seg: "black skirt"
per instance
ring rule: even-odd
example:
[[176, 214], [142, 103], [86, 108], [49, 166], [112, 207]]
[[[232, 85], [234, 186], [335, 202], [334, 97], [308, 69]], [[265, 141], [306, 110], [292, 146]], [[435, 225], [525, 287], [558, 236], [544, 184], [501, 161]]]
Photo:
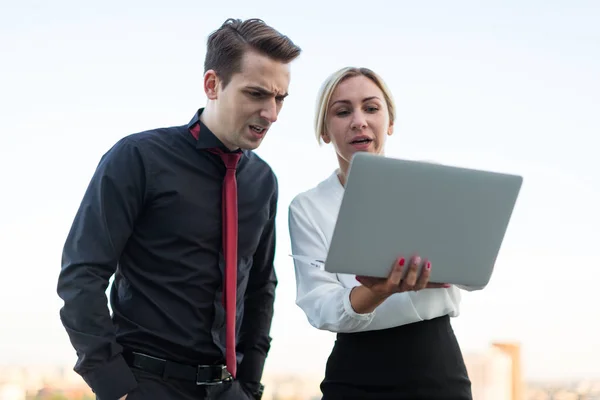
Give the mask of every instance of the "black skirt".
[[339, 334], [327, 363], [325, 377], [321, 385], [323, 396], [322, 400], [421, 399], [443, 399], [472, 400], [471, 383], [468, 376], [463, 357], [448, 316], [384, 330]]

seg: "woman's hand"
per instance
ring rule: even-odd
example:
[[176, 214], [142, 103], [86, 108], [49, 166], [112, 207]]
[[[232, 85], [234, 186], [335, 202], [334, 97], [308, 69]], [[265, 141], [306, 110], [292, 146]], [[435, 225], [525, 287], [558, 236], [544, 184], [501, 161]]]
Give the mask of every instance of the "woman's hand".
[[418, 291], [427, 288], [446, 288], [451, 285], [440, 283], [430, 283], [429, 278], [431, 270], [431, 262], [424, 260], [421, 275], [417, 277], [419, 268], [422, 261], [418, 254], [411, 258], [408, 271], [404, 279], [402, 278], [405, 262], [404, 257], [401, 257], [395, 262], [388, 278], [378, 278], [362, 276], [355, 277], [360, 283], [368, 288], [378, 295], [384, 296], [388, 296], [395, 293], [410, 291]]
[[430, 283], [429, 279], [431, 268], [431, 263], [425, 260], [420, 276], [418, 276], [418, 271], [422, 261], [418, 255], [411, 258], [406, 276], [402, 279], [406, 261], [404, 257], [401, 257], [395, 262], [388, 278], [380, 278], [361, 276], [355, 277], [362, 285], [354, 288], [350, 294], [350, 300], [353, 310], [360, 314], [373, 312], [383, 301], [393, 294], [408, 291], [416, 291], [427, 288], [447, 288], [451, 286], [443, 283]]

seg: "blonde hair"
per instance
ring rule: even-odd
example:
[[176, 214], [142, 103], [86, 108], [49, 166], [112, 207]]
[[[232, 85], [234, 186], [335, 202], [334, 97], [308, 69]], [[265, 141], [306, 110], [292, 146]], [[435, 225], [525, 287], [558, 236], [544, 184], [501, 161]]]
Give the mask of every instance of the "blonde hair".
[[367, 68], [361, 67], [345, 67], [335, 72], [328, 77], [320, 88], [317, 100], [314, 126], [317, 142], [321, 145], [321, 140], [325, 130], [325, 124], [327, 116], [329, 102], [333, 93], [339, 84], [349, 78], [359, 76], [365, 76], [376, 84], [383, 93], [388, 109], [390, 124], [395, 121], [396, 113], [395, 106], [391, 92], [381, 77], [373, 71]]

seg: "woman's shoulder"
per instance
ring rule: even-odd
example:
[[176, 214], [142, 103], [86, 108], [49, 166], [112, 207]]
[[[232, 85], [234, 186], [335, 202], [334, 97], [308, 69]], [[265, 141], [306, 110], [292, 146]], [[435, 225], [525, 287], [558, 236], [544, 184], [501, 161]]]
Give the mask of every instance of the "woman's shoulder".
[[[336, 196], [337, 189], [342, 188], [337, 177], [337, 173], [335, 171], [326, 178], [315, 186], [299, 193], [293, 198], [289, 206], [290, 209], [303, 209], [310, 208], [314, 206], [323, 206], [324, 200], [331, 200], [331, 197]], [[340, 188], [336, 188], [336, 184], [340, 186]]]

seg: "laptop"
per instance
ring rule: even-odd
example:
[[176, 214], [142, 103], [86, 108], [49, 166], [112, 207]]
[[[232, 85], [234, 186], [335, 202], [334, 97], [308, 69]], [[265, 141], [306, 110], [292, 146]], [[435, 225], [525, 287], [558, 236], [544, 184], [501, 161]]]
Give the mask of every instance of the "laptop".
[[351, 162], [345, 191], [329, 249], [323, 268], [329, 272], [387, 278], [399, 254], [407, 258], [416, 253], [433, 263], [429, 281], [482, 288], [489, 282], [523, 182], [523, 176], [450, 166], [427, 162], [405, 160], [361, 152], [355, 154]]

